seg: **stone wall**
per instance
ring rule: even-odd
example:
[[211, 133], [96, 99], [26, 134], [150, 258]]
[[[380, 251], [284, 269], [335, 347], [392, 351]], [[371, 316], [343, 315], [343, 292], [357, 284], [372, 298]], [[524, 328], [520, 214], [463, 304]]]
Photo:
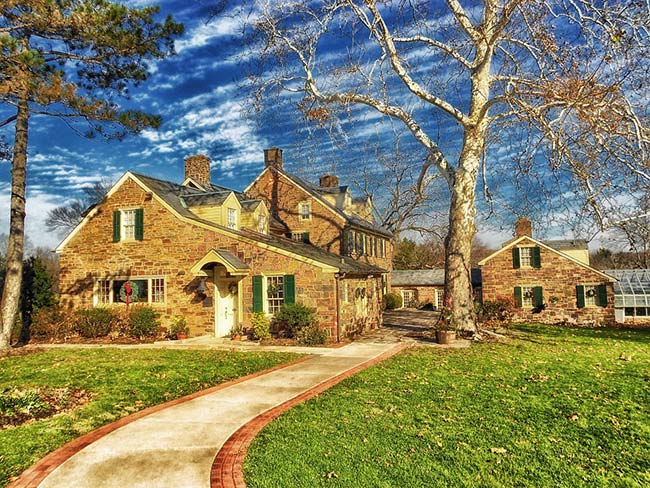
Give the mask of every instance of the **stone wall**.
[[[119, 277], [163, 276], [166, 281], [166, 304], [152, 305], [160, 311], [164, 326], [172, 315], [186, 315], [193, 335], [214, 334], [214, 288], [211, 276], [206, 280], [207, 290], [205, 299], [195, 293], [200, 280], [191, 274], [190, 268], [212, 248], [228, 249], [249, 265], [252, 272], [242, 280], [240, 303], [240, 315], [242, 324], [250, 323], [252, 308], [252, 274], [294, 274], [296, 284], [296, 301], [317, 308], [323, 326], [333, 338], [336, 333], [336, 291], [334, 274], [324, 272], [318, 267], [235, 238], [178, 220], [150, 194], [145, 193], [133, 180], [127, 180], [98, 210], [62, 250], [60, 257], [60, 287], [62, 304], [71, 307], [93, 307], [93, 288], [97, 280]], [[112, 239], [112, 225], [113, 211], [127, 207], [144, 208], [144, 240], [114, 243]]]
[[[519, 286], [543, 286], [543, 296], [546, 309], [536, 314], [531, 309], [515, 308], [515, 321], [526, 322], [559, 323], [564, 322], [584, 325], [614, 323], [614, 299], [613, 284], [595, 271], [580, 265], [548, 249], [541, 247], [541, 268], [525, 268], [513, 269], [512, 250], [508, 248], [482, 266], [482, 289], [483, 301], [505, 298], [514, 301], [514, 287]], [[608, 306], [604, 307], [597, 306], [593, 307], [577, 308], [576, 285], [607, 285]], [[536, 245], [534, 241], [523, 240], [520, 245]]]
[[[321, 203], [310, 194], [286, 178], [281, 176], [276, 178], [276, 173], [272, 171], [266, 171], [251, 187], [247, 193], [253, 198], [261, 198], [266, 202], [271, 214], [276, 213], [292, 232], [309, 232], [309, 239], [312, 244], [337, 254], [343, 254], [345, 250], [345, 244], [342, 239], [343, 230], [346, 224], [346, 220]], [[374, 256], [352, 256], [357, 260], [381, 267], [388, 270], [392, 270], [392, 243], [390, 239], [386, 239], [386, 257], [382, 258]], [[300, 202], [311, 202], [312, 220], [301, 220], [299, 214], [299, 206]], [[367, 230], [368, 235], [373, 234]]]

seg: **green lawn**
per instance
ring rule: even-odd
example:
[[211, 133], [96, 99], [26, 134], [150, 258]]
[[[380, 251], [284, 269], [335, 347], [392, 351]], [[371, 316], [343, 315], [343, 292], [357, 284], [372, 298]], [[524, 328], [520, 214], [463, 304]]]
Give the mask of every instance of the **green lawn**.
[[349, 379], [318, 397], [291, 410], [265, 428], [253, 442], [244, 466], [248, 488], [275, 487], [512, 487], [633, 487], [650, 486], [650, 331], [590, 330], [527, 326], [513, 331], [518, 338], [509, 344], [477, 344], [466, 350], [413, 349]]
[[49, 452], [82, 434], [141, 409], [189, 394], [217, 384], [295, 359], [298, 355], [267, 353], [245, 353], [210, 351], [181, 351], [107, 348], [103, 349], [58, 349], [0, 359], [0, 391], [15, 386], [37, 386], [81, 388], [94, 394], [92, 401], [76, 410], [21, 426], [0, 430], [0, 486], [5, 486], [10, 476], [18, 474]]

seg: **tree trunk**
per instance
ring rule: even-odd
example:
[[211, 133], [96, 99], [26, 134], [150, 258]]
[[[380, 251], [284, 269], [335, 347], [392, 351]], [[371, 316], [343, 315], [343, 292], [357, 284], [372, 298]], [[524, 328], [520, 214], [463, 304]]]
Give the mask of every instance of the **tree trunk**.
[[471, 282], [471, 249], [473, 238], [476, 233], [475, 218], [475, 196], [476, 172], [460, 169], [454, 174], [451, 189], [451, 198], [449, 214], [449, 227], [445, 242], [446, 253], [445, 268], [445, 303], [452, 313], [452, 325], [458, 329], [469, 331], [476, 331], [475, 315]]
[[27, 99], [20, 99], [18, 105], [12, 163], [12, 181], [9, 237], [6, 260], [6, 276], [0, 304], [2, 324], [0, 330], [0, 353], [6, 353], [10, 347], [11, 333], [14, 327], [19, 307], [23, 263], [24, 245], [25, 196], [29, 109]]

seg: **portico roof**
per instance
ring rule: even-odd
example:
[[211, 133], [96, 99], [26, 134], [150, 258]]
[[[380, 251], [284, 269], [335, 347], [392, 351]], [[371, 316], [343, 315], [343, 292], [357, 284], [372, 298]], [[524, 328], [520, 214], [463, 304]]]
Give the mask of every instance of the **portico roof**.
[[223, 265], [230, 274], [233, 275], [244, 276], [249, 274], [250, 270], [249, 266], [235, 255], [227, 250], [219, 249], [211, 249], [205, 256], [192, 266], [191, 271], [194, 276], [207, 276], [207, 274], [202, 268], [209, 264], [217, 263]]

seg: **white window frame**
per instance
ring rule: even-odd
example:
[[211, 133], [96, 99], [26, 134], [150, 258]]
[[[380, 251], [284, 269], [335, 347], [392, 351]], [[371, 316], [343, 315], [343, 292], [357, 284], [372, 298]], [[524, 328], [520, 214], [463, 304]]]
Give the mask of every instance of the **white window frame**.
[[291, 240], [298, 242], [304, 242], [304, 234], [308, 232], [304, 231], [297, 231], [295, 232], [291, 232], [290, 235]]
[[237, 230], [237, 227], [238, 213], [236, 208], [227, 207], [227, 227], [231, 229]]
[[444, 290], [435, 289], [436, 297], [436, 308], [439, 310], [443, 308], [444, 306]]
[[[131, 241], [135, 240], [136, 232], [135, 233], [136, 225], [136, 208], [128, 208], [126, 209], [120, 209], [120, 241]], [[131, 222], [127, 224], [127, 215]]]
[[[401, 291], [402, 295], [402, 298], [403, 308], [407, 308], [407, 294], [412, 296], [412, 301], [416, 302], [417, 293], [416, 290], [410, 289], [406, 289], [408, 290], [403, 290]], [[411, 300], [409, 300], [409, 305], [411, 301]]]
[[[263, 285], [264, 310], [265, 314], [270, 315], [274, 315], [286, 302], [286, 298], [284, 295], [284, 279], [286, 275], [282, 274], [265, 275], [263, 280], [264, 286]], [[281, 280], [281, 287], [280, 285], [279, 290], [281, 297], [281, 303], [279, 302], [280, 298], [269, 298], [268, 291], [270, 282]], [[272, 306], [271, 300], [277, 300], [277, 305]]]
[[266, 216], [262, 214], [261, 214], [259, 215], [258, 216], [258, 223], [257, 221], [258, 232], [264, 234], [266, 233]]
[[[113, 289], [115, 281], [124, 281], [128, 280], [139, 281], [147, 281], [147, 305], [158, 306], [164, 306], [167, 302], [167, 281], [165, 276], [157, 275], [152, 275], [148, 276], [137, 276], [123, 277], [119, 276], [96, 280], [94, 285], [93, 296], [93, 307], [104, 306], [121, 306], [125, 303], [114, 301], [114, 294]], [[159, 302], [152, 301], [154, 293], [153, 290], [154, 281], [162, 280], [162, 293], [163, 301]], [[102, 301], [100, 294], [102, 293], [102, 285], [108, 282], [108, 301]], [[136, 302], [140, 304], [145, 302]]]
[[[585, 307], [598, 307], [597, 299], [598, 301], [598, 290], [597, 285], [583, 285], [584, 299], [584, 303]], [[588, 291], [592, 289], [594, 293], [593, 296], [588, 296]]]
[[[312, 214], [311, 203], [310, 201], [306, 201], [304, 202], [300, 202], [298, 205], [299, 220], [304, 221], [310, 221], [312, 218]], [[308, 209], [305, 213], [304, 209]]]
[[[534, 298], [535, 300], [534, 291], [535, 286], [521, 286], [522, 300], [522, 308], [530, 308], [530, 309], [534, 308]], [[530, 291], [531, 297], [526, 299], [526, 293]]]
[[527, 246], [519, 247], [520, 268], [533, 268], [533, 247]]

